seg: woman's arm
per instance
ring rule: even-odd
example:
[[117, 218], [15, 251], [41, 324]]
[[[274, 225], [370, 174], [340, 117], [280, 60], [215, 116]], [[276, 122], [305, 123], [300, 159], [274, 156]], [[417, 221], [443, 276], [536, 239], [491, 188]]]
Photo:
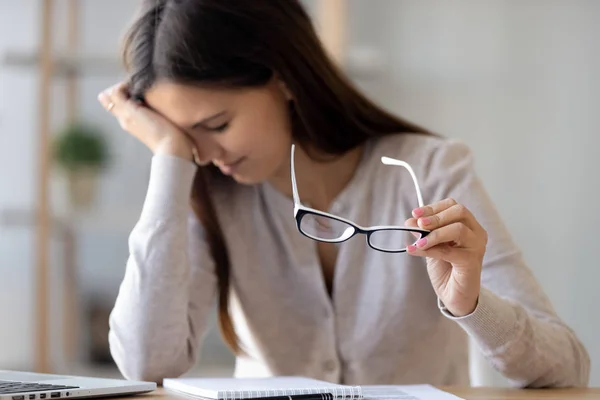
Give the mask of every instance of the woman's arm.
[[155, 155], [152, 160], [149, 188], [140, 219], [131, 233], [129, 240], [130, 254], [116, 303], [110, 317], [110, 330], [109, 339], [111, 352], [122, 374], [129, 379], [160, 382], [167, 377], [176, 377], [187, 371], [196, 361], [200, 339], [206, 329], [207, 317], [213, 304], [216, 290], [216, 279], [213, 262], [202, 236], [202, 229], [189, 207], [190, 191], [196, 168], [193, 163], [174, 156], [164, 155]]
[[[434, 200], [453, 199], [461, 206], [452, 208], [459, 213], [457, 223], [464, 223], [464, 229], [454, 229], [459, 235], [445, 251], [435, 251], [436, 239], [445, 236], [433, 230], [425, 247], [415, 252], [420, 254], [429, 253], [437, 259], [428, 259], [428, 269], [431, 275], [438, 266], [456, 274], [438, 293], [439, 297], [456, 303], [454, 309], [468, 309], [465, 316], [455, 317], [441, 304], [442, 312], [449, 318], [453, 319], [473, 338], [484, 355], [496, 369], [509, 379], [514, 386], [525, 387], [553, 387], [586, 386], [589, 380], [590, 362], [586, 349], [571, 329], [558, 317], [548, 299], [526, 265], [519, 249], [513, 241], [474, 171], [472, 156], [467, 147], [457, 142], [443, 142], [432, 156], [426, 185]], [[433, 225], [442, 223], [442, 219], [452, 219], [452, 210], [448, 209], [428, 219]], [[476, 254], [481, 244], [483, 263], [480, 257], [469, 258], [470, 249]], [[476, 290], [472, 307], [470, 289]], [[487, 235], [487, 248], [484, 240]]]

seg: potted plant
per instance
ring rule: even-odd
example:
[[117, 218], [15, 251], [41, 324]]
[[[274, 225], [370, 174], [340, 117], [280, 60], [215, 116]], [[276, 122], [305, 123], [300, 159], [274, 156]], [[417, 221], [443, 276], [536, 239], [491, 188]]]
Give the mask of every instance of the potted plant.
[[106, 141], [99, 129], [89, 124], [81, 122], [74, 122], [66, 126], [62, 131], [58, 132], [53, 144], [53, 159], [66, 174], [69, 196], [72, 205], [77, 208], [86, 208], [92, 203], [95, 196], [98, 176], [101, 170], [108, 165], [108, 150]]

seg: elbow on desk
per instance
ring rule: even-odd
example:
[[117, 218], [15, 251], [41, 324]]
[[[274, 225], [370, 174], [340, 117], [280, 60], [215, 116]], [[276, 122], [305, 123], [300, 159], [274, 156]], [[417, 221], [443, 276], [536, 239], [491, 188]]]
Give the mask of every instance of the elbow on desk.
[[578, 357], [579, 363], [578, 362], [579, 368], [575, 368], [576, 372], [571, 387], [575, 387], [584, 388], [589, 387], [590, 376], [591, 370], [591, 362], [589, 354], [583, 344], [579, 343]]
[[[175, 353], [167, 357], [161, 351], [157, 351], [156, 346], [152, 347], [143, 345], [143, 340], [138, 341], [135, 348], [127, 348], [121, 344], [112, 331], [109, 335], [110, 350], [113, 358], [120, 372], [125, 379], [135, 381], [155, 382], [160, 386], [165, 378], [175, 378], [180, 376], [187, 372], [194, 364], [194, 360], [186, 354], [184, 357], [175, 357]], [[186, 359], [182, 362], [182, 358]]]
[[588, 351], [582, 342], [572, 333], [570, 344], [572, 356], [569, 358], [573, 361], [554, 366], [555, 371], [561, 371], [555, 373], [558, 377], [557, 381], [551, 386], [555, 388], [584, 388], [589, 386], [591, 366], [591, 362]]
[[578, 343], [574, 349], [574, 361], [573, 365], [569, 366], [562, 364], [551, 367], [545, 374], [534, 380], [509, 379], [510, 387], [521, 389], [562, 388], [585, 388], [589, 387], [591, 365], [591, 361], [588, 352], [582, 344]]
[[183, 368], [180, 366], [171, 367], [166, 359], [163, 365], [148, 362], [142, 358], [126, 357], [119, 361], [115, 361], [121, 373], [125, 379], [135, 381], [154, 382], [159, 385], [162, 385], [163, 380], [167, 378], [177, 378], [184, 374], [190, 368]]

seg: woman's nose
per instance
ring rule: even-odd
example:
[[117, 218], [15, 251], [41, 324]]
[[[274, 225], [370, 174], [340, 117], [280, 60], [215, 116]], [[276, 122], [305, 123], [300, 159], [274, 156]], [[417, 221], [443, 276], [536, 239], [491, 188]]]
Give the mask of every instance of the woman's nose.
[[201, 166], [204, 166], [208, 164], [214, 159], [218, 159], [222, 155], [223, 151], [222, 147], [213, 139], [209, 137], [205, 137], [203, 138], [195, 138], [194, 143], [194, 158], [196, 163]]

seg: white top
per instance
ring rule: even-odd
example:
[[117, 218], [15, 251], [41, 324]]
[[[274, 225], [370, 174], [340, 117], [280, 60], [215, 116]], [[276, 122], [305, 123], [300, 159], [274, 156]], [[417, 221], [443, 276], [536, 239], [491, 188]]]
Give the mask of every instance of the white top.
[[[230, 252], [233, 320], [238, 334], [250, 357], [237, 359], [235, 375], [241, 377], [300, 375], [345, 384], [400, 384], [469, 385], [467, 333], [472, 337], [488, 360], [516, 386], [579, 386], [588, 384], [590, 363], [586, 350], [573, 332], [560, 319], [532, 275], [475, 174], [472, 157], [467, 147], [458, 142], [425, 135], [397, 134], [369, 142], [353, 179], [335, 200], [329, 212], [363, 225], [402, 225], [416, 205], [415, 187], [407, 169], [383, 165], [382, 155], [405, 161], [416, 171], [425, 204], [451, 197], [469, 208], [490, 236], [482, 273], [482, 289], [477, 309], [470, 315], [456, 319], [439, 307], [426, 270], [424, 259], [407, 255], [384, 253], [369, 248], [362, 234], [340, 244], [335, 270], [332, 298], [327, 293], [315, 242], [298, 232], [293, 216], [294, 202], [266, 183], [254, 186], [235, 185], [233, 193], [214, 193], [215, 204]], [[110, 321], [110, 344], [113, 357], [125, 377], [155, 381], [181, 375], [194, 365], [210, 312], [216, 301], [216, 274], [197, 219], [190, 213], [189, 197], [196, 166], [182, 159], [163, 155], [153, 157], [148, 191], [140, 219], [130, 235], [130, 252], [125, 275]]]

